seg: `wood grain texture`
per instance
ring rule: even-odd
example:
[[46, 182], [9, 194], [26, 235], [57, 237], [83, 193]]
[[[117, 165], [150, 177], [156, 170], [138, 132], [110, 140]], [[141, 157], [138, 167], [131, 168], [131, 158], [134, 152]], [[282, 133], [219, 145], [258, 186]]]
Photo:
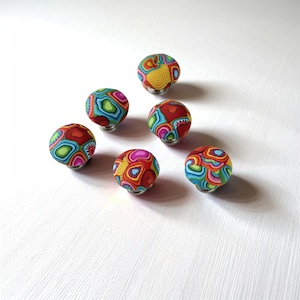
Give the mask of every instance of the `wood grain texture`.
[[[300, 295], [300, 150], [299, 93], [300, 46], [297, 30], [299, 26], [299, 4], [295, 1], [211, 1], [152, 1], [150, 6], [135, 0], [110, 2], [98, 1], [53, 1], [45, 3], [33, 0], [24, 2], [1, 1], [0, 6], [0, 83], [1, 158], [0, 221], [0, 299], [289, 299], [298, 299]], [[209, 144], [221, 147], [232, 157], [234, 174], [227, 185], [213, 194], [201, 194], [185, 179], [183, 162], [187, 154], [195, 147]], [[96, 153], [90, 164], [78, 172], [73, 172], [55, 162], [48, 153], [48, 140], [55, 128], [71, 122], [82, 123], [94, 132], [97, 142]], [[144, 148], [156, 155], [161, 167], [161, 173], [153, 189], [140, 197], [133, 197], [115, 184], [111, 169], [115, 157], [129, 148]], [[191, 111], [193, 122], [188, 136], [173, 148], [165, 146], [149, 132], [145, 120], [151, 107], [164, 98], [182, 101]], [[84, 110], [85, 99], [93, 90], [103, 87], [118, 88], [130, 101], [129, 115], [117, 132], [109, 134], [100, 131], [87, 117]], [[136, 68], [142, 57], [155, 52], [165, 52], [176, 58], [182, 69], [180, 80], [166, 95], [156, 97], [145, 92], [137, 78]]]

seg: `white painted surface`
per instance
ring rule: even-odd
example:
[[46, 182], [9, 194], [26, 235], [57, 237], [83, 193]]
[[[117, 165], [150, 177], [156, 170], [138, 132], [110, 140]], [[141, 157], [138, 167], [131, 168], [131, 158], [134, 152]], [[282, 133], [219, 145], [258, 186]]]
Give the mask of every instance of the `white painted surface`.
[[[0, 234], [0, 299], [300, 299], [300, 164], [299, 77], [300, 60], [299, 25], [299, 1], [152, 1], [148, 3], [134, 0], [122, 1], [15, 1], [1, 0], [0, 5], [0, 97], [1, 151]], [[148, 131], [145, 121], [150, 108], [163, 98], [150, 95], [142, 88], [136, 74], [136, 66], [145, 55], [164, 51], [176, 58], [181, 65], [182, 73], [179, 81], [165, 98], [179, 99], [190, 109], [193, 119], [191, 133], [179, 145], [171, 148], [164, 145]], [[220, 146], [232, 157], [234, 174], [228, 185], [212, 195], [201, 194], [185, 179], [183, 165], [186, 154], [195, 147], [207, 144]], [[146, 148], [156, 156], [161, 166], [161, 174], [153, 190], [139, 198], [135, 198], [115, 184], [110, 167], [116, 156], [128, 148]], [[55, 129], [70, 122], [82, 123], [93, 131], [97, 140], [96, 154], [90, 165], [77, 174], [52, 160], [48, 150], [48, 140]], [[130, 112], [122, 128], [114, 134], [103, 133], [86, 116], [83, 105], [90, 92], [102, 87], [113, 87], [121, 90], [130, 99]]]

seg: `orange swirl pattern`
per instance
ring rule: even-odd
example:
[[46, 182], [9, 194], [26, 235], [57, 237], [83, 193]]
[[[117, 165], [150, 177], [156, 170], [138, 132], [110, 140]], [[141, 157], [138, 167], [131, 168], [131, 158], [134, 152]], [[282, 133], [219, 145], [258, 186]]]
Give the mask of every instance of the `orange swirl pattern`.
[[113, 167], [113, 174], [118, 184], [132, 193], [140, 193], [145, 191], [152, 186], [155, 180], [159, 173], [159, 166], [157, 161], [155, 157], [148, 151], [141, 149], [134, 149], [123, 152], [115, 161]]
[[193, 150], [187, 157], [185, 161], [185, 175], [192, 183], [196, 185], [199, 190], [208, 192], [213, 191], [219, 187], [225, 184], [229, 179], [231, 175], [232, 171], [232, 163], [230, 158], [226, 152], [216, 147], [210, 146], [205, 146], [203, 147], [199, 147]]

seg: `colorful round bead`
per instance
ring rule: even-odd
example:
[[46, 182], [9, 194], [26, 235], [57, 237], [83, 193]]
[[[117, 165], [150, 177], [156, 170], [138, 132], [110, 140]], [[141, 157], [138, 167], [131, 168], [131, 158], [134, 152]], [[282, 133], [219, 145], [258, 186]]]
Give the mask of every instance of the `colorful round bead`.
[[187, 134], [190, 128], [191, 124], [191, 115], [188, 109], [181, 103], [177, 101], [171, 100], [165, 100], [152, 108], [148, 116], [148, 125], [151, 131], [165, 143], [170, 145], [175, 144], [183, 137]]
[[55, 160], [73, 169], [78, 169], [84, 166], [87, 162], [92, 156], [95, 150], [96, 142], [94, 136], [90, 130], [86, 127], [82, 125], [73, 123], [68, 125], [63, 126], [56, 130], [51, 137], [49, 143], [49, 149], [52, 156]]
[[115, 89], [108, 88], [104, 88], [96, 91], [89, 95], [88, 99], [86, 101], [86, 112], [90, 119], [94, 122], [99, 125], [100, 128], [106, 131], [111, 131], [115, 130], [118, 125], [124, 120], [127, 115], [129, 107], [129, 103], [125, 95], [121, 92]]
[[145, 150], [141, 149], [133, 149], [124, 152], [118, 156], [114, 163], [113, 168], [113, 174], [118, 184], [129, 192], [138, 195], [143, 193], [153, 186], [154, 182], [159, 174], [159, 165], [157, 159], [149, 152]]
[[226, 152], [216, 147], [210, 146], [203, 146], [195, 149], [188, 155], [185, 161], [185, 175], [200, 191], [205, 192], [213, 192], [219, 187], [225, 184], [229, 179], [232, 173], [232, 163], [230, 158]]
[[178, 64], [175, 59], [168, 55], [164, 54], [154, 54], [146, 57], [142, 60], [138, 66], [138, 76], [146, 90], [153, 94], [162, 94], [166, 92], [172, 84], [173, 85], [177, 81], [180, 75], [180, 68]]

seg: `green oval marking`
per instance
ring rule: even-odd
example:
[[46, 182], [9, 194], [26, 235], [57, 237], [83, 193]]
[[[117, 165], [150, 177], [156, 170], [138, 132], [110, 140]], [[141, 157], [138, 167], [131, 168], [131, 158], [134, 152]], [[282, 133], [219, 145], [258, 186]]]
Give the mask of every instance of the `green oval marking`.
[[203, 166], [193, 165], [188, 165], [188, 168], [194, 171], [199, 172], [201, 171], [202, 167]]
[[110, 100], [104, 100], [102, 106], [105, 111], [111, 113], [115, 113], [116, 111], [116, 107], [112, 104]]
[[148, 123], [148, 125], [151, 129], [153, 126], [153, 125], [156, 121], [156, 117], [157, 116], [153, 115], [149, 118]]
[[67, 156], [70, 152], [73, 149], [70, 146], [64, 145], [62, 146], [55, 151], [57, 152], [55, 152], [58, 157], [63, 158]]
[[55, 141], [58, 137], [59, 136], [58, 132], [55, 132], [52, 136], [50, 140], [51, 143]]

